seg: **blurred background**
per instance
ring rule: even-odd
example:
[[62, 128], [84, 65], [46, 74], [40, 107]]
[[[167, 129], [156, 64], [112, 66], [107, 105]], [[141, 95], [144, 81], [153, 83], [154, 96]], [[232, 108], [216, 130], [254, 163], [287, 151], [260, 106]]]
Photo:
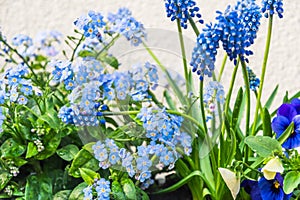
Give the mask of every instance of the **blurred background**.
[[[175, 22], [171, 22], [166, 16], [164, 4], [164, 0], [100, 0], [96, 1], [92, 0], [19, 0], [15, 1], [7, 0], [0, 0], [0, 26], [2, 32], [10, 41], [14, 35], [19, 33], [26, 34], [34, 38], [40, 31], [51, 30], [56, 30], [65, 35], [75, 35], [73, 31], [75, 27], [72, 23], [81, 15], [86, 14], [90, 9], [105, 15], [109, 12], [115, 12], [121, 7], [128, 7], [132, 12], [134, 17], [139, 21], [143, 22], [144, 26], [149, 32], [147, 40], [149, 46], [153, 48], [163, 64], [167, 66], [172, 70], [183, 75], [182, 61], [180, 59], [180, 53], [178, 37], [176, 32], [177, 26]], [[296, 0], [284, 0], [284, 19], [279, 19], [276, 15], [274, 18], [274, 25], [271, 48], [266, 75], [266, 77], [262, 99], [264, 101], [278, 83], [280, 84], [279, 91], [274, 106], [279, 106], [286, 91], [290, 92], [290, 96], [300, 90], [300, 39], [299, 35], [300, 31], [300, 3]], [[132, 50], [125, 41], [118, 44], [112, 51], [120, 60], [122, 64], [128, 66], [136, 62], [144, 62], [148, 60], [153, 62], [142, 47]], [[267, 23], [267, 18], [262, 18], [260, 28], [257, 39], [252, 47], [254, 55], [250, 57], [249, 66], [259, 77], [263, 58], [266, 35]], [[205, 23], [214, 22], [215, 15], [216, 10], [224, 11], [229, 4], [234, 4], [236, 0], [196, 0]], [[183, 31], [186, 43], [188, 60], [190, 59], [192, 51], [196, 38], [191, 28], [189, 28]], [[233, 63], [229, 62], [227, 64], [222, 82], [225, 88], [228, 88], [233, 66]], [[224, 53], [219, 51], [216, 66], [216, 72], [220, 67]], [[237, 81], [239, 85], [243, 86], [242, 76], [240, 71]], [[202, 29], [205, 25], [197, 24], [199, 29]], [[238, 87], [234, 89], [237, 91]]]

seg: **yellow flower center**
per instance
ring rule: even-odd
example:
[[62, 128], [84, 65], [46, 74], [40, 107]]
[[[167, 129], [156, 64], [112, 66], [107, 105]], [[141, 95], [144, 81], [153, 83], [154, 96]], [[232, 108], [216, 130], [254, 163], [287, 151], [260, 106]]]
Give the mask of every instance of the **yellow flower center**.
[[278, 189], [280, 187], [280, 183], [277, 181], [276, 181], [273, 183], [275, 188]]

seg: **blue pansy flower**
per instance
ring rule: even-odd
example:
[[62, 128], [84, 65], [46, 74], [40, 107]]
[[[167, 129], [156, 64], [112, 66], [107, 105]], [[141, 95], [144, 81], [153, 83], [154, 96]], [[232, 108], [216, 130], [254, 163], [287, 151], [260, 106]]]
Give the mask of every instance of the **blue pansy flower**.
[[278, 172], [273, 180], [267, 180], [266, 178], [262, 177], [257, 181], [249, 180], [245, 180], [240, 184], [251, 197], [251, 199], [256, 200], [289, 200], [292, 194], [285, 194], [283, 190], [283, 178]]
[[292, 122], [294, 122], [294, 128], [292, 132], [285, 142], [281, 145], [285, 148], [288, 149], [292, 149], [300, 146], [300, 103], [299, 99], [295, 99], [290, 103], [292, 104], [282, 104], [279, 108], [277, 112], [277, 117], [274, 118], [272, 122], [272, 128], [275, 133], [276, 133], [276, 137], [279, 138], [281, 135], [291, 123]]

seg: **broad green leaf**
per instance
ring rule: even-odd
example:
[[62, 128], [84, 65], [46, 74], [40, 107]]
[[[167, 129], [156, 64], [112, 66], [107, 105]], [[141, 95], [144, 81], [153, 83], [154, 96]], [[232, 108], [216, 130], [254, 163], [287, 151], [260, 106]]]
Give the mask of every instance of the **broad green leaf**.
[[249, 136], [245, 138], [244, 142], [255, 152], [259, 155], [263, 157], [267, 157], [272, 155], [275, 152], [281, 152], [282, 150], [282, 148], [279, 142], [276, 140], [270, 137], [266, 136]]
[[263, 134], [264, 136], [268, 136], [271, 137], [272, 135], [271, 120], [271, 119], [268, 109], [264, 108], [263, 111]]
[[45, 122], [52, 128], [58, 130], [60, 127], [60, 119], [58, 117], [58, 113], [53, 109], [49, 109], [51, 110], [47, 110], [45, 114], [39, 117], [38, 122], [38, 123], [42, 123], [39, 121], [43, 121]]
[[112, 67], [116, 69], [118, 69], [119, 65], [119, 63], [117, 59], [115, 58], [117, 57], [111, 56], [107, 56], [104, 58], [104, 62], [105, 62], [111, 66]]
[[300, 173], [296, 171], [291, 171], [287, 173], [284, 179], [283, 185], [283, 189], [286, 194], [289, 194], [294, 191], [295, 187], [296, 189], [300, 183]]
[[6, 171], [1, 170], [0, 173], [0, 191], [5, 187], [12, 177], [12, 175]]
[[238, 120], [239, 116], [240, 110], [243, 100], [243, 91], [241, 87], [238, 92], [234, 106], [234, 110], [233, 108], [231, 123], [234, 130], [235, 128], [235, 127], [239, 119]]
[[25, 199], [47, 200], [51, 200], [53, 199], [52, 192], [52, 183], [51, 179], [47, 177], [41, 176], [32, 175], [27, 178], [27, 181], [25, 189]]
[[139, 196], [138, 200], [150, 200], [150, 199], [147, 193], [138, 187], [136, 189], [138, 194], [139, 194], [138, 198]]
[[79, 151], [74, 158], [70, 168], [69, 170], [69, 174], [76, 178], [82, 177], [80, 175], [80, 173], [79, 168], [83, 168], [82, 167], [91, 169], [95, 171], [96, 171], [99, 169], [98, 162], [93, 156], [91, 153], [84, 149], [83, 149]]
[[231, 138], [230, 139], [231, 144], [229, 150], [230, 148], [230, 152], [227, 156], [228, 158], [225, 166], [229, 165], [232, 161], [236, 153], [237, 146], [237, 142], [235, 133], [233, 129], [231, 129], [230, 134]]
[[13, 160], [15, 165], [18, 167], [20, 167], [26, 164], [28, 161], [23, 159], [19, 157], [16, 157], [11, 159]]
[[70, 195], [72, 191], [70, 190], [63, 190], [58, 192], [53, 196], [53, 200], [68, 200]]
[[126, 198], [121, 185], [118, 181], [113, 181], [111, 186], [112, 194], [113, 198], [115, 199], [122, 200], [126, 200]]
[[61, 157], [63, 159], [67, 161], [71, 161], [79, 151], [78, 147], [76, 145], [70, 144], [66, 146], [65, 146], [62, 148], [56, 151], [57, 155]]
[[124, 178], [121, 182], [122, 186], [123, 186], [123, 190], [127, 199], [132, 200], [137, 200], [136, 193], [136, 189], [134, 184], [131, 179], [127, 178], [125, 180]]
[[26, 160], [28, 158], [30, 158], [38, 154], [39, 153], [37, 147], [33, 142], [29, 142], [27, 146], [27, 147], [26, 158], [25, 156]]
[[25, 146], [18, 143], [12, 138], [9, 138], [2, 144], [0, 148], [1, 156], [4, 157], [18, 157], [22, 155], [26, 150], [26, 148]]
[[291, 135], [294, 128], [294, 122], [292, 122], [280, 136], [278, 139], [278, 142], [281, 144], [283, 144], [290, 135]]
[[92, 148], [93, 145], [97, 143], [95, 142], [91, 142], [86, 144], [81, 148], [87, 150], [89, 152], [93, 155], [94, 154], [94, 150]]
[[53, 155], [56, 151], [56, 150], [60, 143], [61, 139], [60, 134], [56, 133], [57, 132], [52, 132], [52, 133], [48, 135], [44, 138], [43, 142], [45, 149], [37, 155], [36, 156], [37, 159], [39, 160], [43, 160]]
[[84, 182], [82, 183], [81, 183], [74, 188], [70, 195], [68, 200], [83, 200], [84, 196], [83, 189], [85, 189], [88, 185]]
[[80, 174], [83, 179], [88, 185], [92, 185], [93, 184], [95, 179], [99, 179], [100, 177], [100, 175], [94, 171], [90, 169], [86, 168], [79, 168]]

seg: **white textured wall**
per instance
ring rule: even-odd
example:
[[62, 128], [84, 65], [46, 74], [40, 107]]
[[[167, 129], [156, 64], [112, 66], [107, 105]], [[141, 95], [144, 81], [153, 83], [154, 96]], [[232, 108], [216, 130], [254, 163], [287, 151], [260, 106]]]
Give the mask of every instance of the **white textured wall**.
[[[3, 33], [10, 38], [15, 34], [20, 33], [35, 36], [39, 31], [56, 29], [66, 35], [71, 34], [74, 28], [73, 21], [79, 16], [91, 10], [99, 11], [105, 13], [109, 11], [115, 12], [119, 7], [126, 6], [132, 10], [134, 16], [139, 20], [143, 22], [146, 28], [150, 28], [154, 35], [155, 41], [149, 41], [153, 47], [165, 48], [169, 51], [159, 52], [163, 62], [169, 65], [173, 68], [177, 66], [181, 67], [181, 62], [171, 51], [178, 52], [178, 42], [176, 37], [169, 37], [169, 35], [175, 36], [172, 31], [176, 31], [176, 24], [171, 22], [166, 17], [163, 0], [98, 0], [96, 1], [90, 0], [8, 0], [0, 0], [0, 25]], [[279, 20], [276, 16], [274, 22], [274, 29], [269, 62], [266, 75], [265, 90], [265, 94], [269, 94], [276, 84], [280, 82], [280, 92], [277, 100], [278, 104], [286, 89], [291, 93], [294, 93], [300, 89], [300, 39], [299, 35], [300, 31], [300, 7], [299, 0], [284, 0], [284, 18]], [[251, 66], [257, 74], [260, 74], [266, 33], [266, 19], [263, 18], [259, 36], [253, 48], [255, 55], [250, 58], [251, 62]], [[207, 22], [215, 18], [215, 9], [224, 10], [227, 4], [235, 2], [232, 0], [197, 0], [199, 6], [204, 19]], [[186, 37], [191, 39], [187, 41], [189, 54], [195, 40], [195, 36], [191, 30], [184, 31]], [[224, 85], [228, 87], [228, 80], [231, 72], [232, 64], [227, 65], [224, 81]], [[138, 54], [134, 54], [131, 58], [136, 59]], [[217, 64], [217, 69], [220, 64], [220, 58]], [[160, 47], [160, 43], [165, 43]], [[158, 30], [163, 28], [163, 31]], [[242, 80], [238, 79], [239, 83]]]

